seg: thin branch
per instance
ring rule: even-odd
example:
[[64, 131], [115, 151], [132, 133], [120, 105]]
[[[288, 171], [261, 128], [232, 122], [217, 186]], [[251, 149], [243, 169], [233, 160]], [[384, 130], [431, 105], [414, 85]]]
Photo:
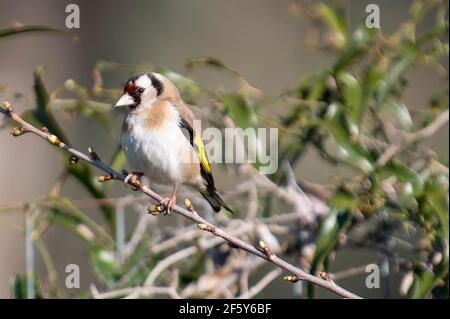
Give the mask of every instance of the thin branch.
[[378, 165], [383, 166], [387, 163], [394, 157], [407, 145], [415, 142], [420, 140], [428, 138], [432, 136], [449, 121], [449, 109], [443, 112], [432, 122], [427, 126], [415, 132], [409, 133], [405, 135], [403, 141], [396, 143], [390, 144], [386, 149], [382, 155], [378, 158], [377, 163]]
[[[70, 203], [75, 206], [79, 208], [95, 207], [103, 205], [117, 205], [118, 202], [122, 202], [125, 200], [125, 205], [131, 204], [131, 198], [133, 203], [148, 202], [148, 196], [135, 196], [125, 197], [121, 197], [101, 198], [70, 199]], [[21, 203], [0, 204], [0, 212], [12, 211], [19, 210], [23, 210], [28, 203], [19, 202]], [[31, 201], [34, 205], [45, 208], [53, 207], [54, 203], [54, 199], [49, 197], [46, 197]]]
[[279, 276], [281, 275], [281, 269], [277, 268], [278, 269], [274, 269], [268, 273], [256, 284], [247, 291], [239, 296], [238, 299], [250, 299], [257, 295], [260, 292], [275, 279]]
[[436, 119], [427, 126], [415, 132], [407, 134], [407, 140], [411, 143], [419, 140], [428, 138], [432, 136], [437, 133], [437, 131], [449, 121], [449, 111], [447, 108], [447, 110], [443, 112], [438, 116], [437, 115]]
[[[196, 253], [200, 250], [206, 250], [216, 246], [223, 242], [223, 238], [216, 237], [204, 243], [205, 242], [200, 242], [199, 245], [194, 246], [190, 246], [173, 254], [172, 254], [161, 260], [158, 263], [153, 270], [149, 274], [144, 282], [144, 286], [153, 286], [155, 281], [163, 271], [175, 263], [184, 260], [190, 256]], [[239, 236], [243, 234], [247, 233], [255, 226], [251, 223], [247, 223], [242, 226], [230, 232], [230, 236]]]
[[123, 202], [124, 201], [119, 201], [116, 206], [115, 215], [116, 213], [116, 232], [115, 236], [116, 244], [116, 258], [117, 264], [121, 265], [125, 259], [124, 258], [125, 235], [125, 206]]
[[148, 220], [146, 215], [143, 212], [137, 223], [137, 225], [129, 241], [125, 246], [123, 252], [123, 261], [125, 261], [131, 256], [138, 246], [145, 234], [147, 227]]
[[170, 238], [159, 243], [155, 243], [150, 249], [151, 254], [157, 254], [168, 249], [175, 247], [179, 244], [181, 243], [190, 241], [196, 238], [198, 234], [198, 229], [189, 227], [184, 229], [176, 235]]
[[346, 279], [346, 278], [365, 273], [366, 271], [366, 267], [371, 264], [374, 264], [372, 263], [368, 263], [370, 264], [361, 265], [363, 266], [354, 267], [338, 272], [329, 275], [335, 281]]
[[156, 267], [153, 268], [153, 269], [147, 277], [144, 283], [144, 286], [153, 286], [153, 284], [159, 275], [163, 270], [167, 268], [174, 263], [178, 261], [186, 259], [188, 257], [193, 254], [197, 251], [197, 247], [193, 246], [188, 247], [173, 254], [172, 254], [158, 263]]
[[34, 242], [32, 234], [35, 226], [35, 213], [30, 209], [26, 211], [25, 226], [25, 240], [26, 262], [26, 293], [27, 299], [35, 299], [35, 255]]
[[[120, 289], [106, 292], [102, 293], [98, 292], [95, 286], [91, 286], [90, 288], [92, 296], [96, 299], [105, 299], [118, 298], [129, 294], [133, 292], [136, 288], [130, 287]], [[167, 295], [173, 299], [182, 299], [173, 287], [147, 287], [143, 289], [143, 294], [163, 294]]]
[[[205, 220], [193, 209], [184, 209], [176, 205], [173, 209], [174, 212], [198, 224], [200, 229], [208, 231], [212, 234], [227, 241], [234, 247], [239, 248], [264, 259], [268, 260], [279, 267], [297, 276], [301, 279], [322, 287], [331, 291], [343, 297], [353, 299], [361, 297], [343, 288], [321, 278], [310, 274], [292, 265], [275, 255], [270, 255], [257, 249], [252, 245], [227, 233], [221, 229]], [[46, 140], [51, 144], [60, 148], [107, 173], [112, 179], [125, 181], [126, 175], [115, 170], [103, 163], [91, 148], [89, 153], [91, 157], [62, 142], [59, 138], [46, 130], [40, 130], [24, 120], [16, 113], [7, 101], [0, 108], [0, 112], [4, 114], [22, 126], [23, 130], [30, 132]], [[163, 197], [152, 190], [142, 183], [133, 184], [131, 180], [127, 183], [158, 202], [162, 201]]]

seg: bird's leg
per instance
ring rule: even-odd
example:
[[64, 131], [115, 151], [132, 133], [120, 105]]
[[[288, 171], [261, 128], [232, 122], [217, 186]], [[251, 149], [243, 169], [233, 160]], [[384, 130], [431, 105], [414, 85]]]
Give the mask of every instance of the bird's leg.
[[167, 198], [165, 198], [159, 203], [164, 206], [165, 213], [163, 214], [171, 215], [171, 212], [176, 203], [176, 195], [178, 184], [175, 184], [171, 196]]
[[131, 184], [133, 190], [138, 190], [141, 185], [141, 179], [144, 174], [145, 173], [139, 172], [134, 171], [130, 173], [129, 173], [125, 170], [122, 172], [127, 175], [124, 180], [124, 182], [126, 185]]

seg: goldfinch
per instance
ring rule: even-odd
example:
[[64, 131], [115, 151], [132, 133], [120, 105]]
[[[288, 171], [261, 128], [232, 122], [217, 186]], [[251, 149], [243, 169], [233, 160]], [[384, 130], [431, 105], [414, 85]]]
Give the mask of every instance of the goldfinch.
[[177, 188], [182, 184], [186, 184], [198, 190], [217, 213], [223, 207], [232, 213], [230, 208], [217, 193], [210, 165], [206, 156], [203, 143], [199, 133], [194, 131], [193, 126], [194, 113], [184, 103], [176, 86], [166, 77], [157, 73], [140, 73], [129, 79], [124, 86], [123, 94], [114, 106], [119, 107], [128, 107], [129, 111], [123, 122], [121, 136], [121, 144], [124, 152], [130, 164], [139, 171], [127, 175], [126, 183], [131, 178], [135, 181], [143, 175], [147, 176], [150, 180], [160, 184], [173, 185], [173, 191], [170, 197], [165, 198], [161, 203], [169, 215], [176, 201]]

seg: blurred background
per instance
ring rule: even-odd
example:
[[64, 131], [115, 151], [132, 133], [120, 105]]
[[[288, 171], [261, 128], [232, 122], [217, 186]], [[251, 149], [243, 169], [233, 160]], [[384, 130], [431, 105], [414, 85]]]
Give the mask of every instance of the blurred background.
[[[124, 67], [105, 68], [102, 85], [107, 88], [120, 88], [133, 71], [126, 66], [137, 66], [141, 69], [159, 67], [191, 77], [204, 87], [221, 92], [231, 92], [236, 89], [235, 75], [213, 68], [185, 68], [188, 58], [213, 57], [240, 73], [252, 88], [256, 88], [268, 98], [279, 97], [297, 86], [309, 76], [334, 68], [339, 47], [330, 52], [308, 45], [314, 25], [304, 8], [313, 6], [312, 2], [280, 1], [203, 1], [199, 0], [183, 1], [118, 1], [0, 0], [0, 29], [34, 25], [47, 26], [66, 31], [65, 33], [39, 32], [0, 38], [0, 99], [12, 101], [16, 109], [21, 112], [35, 108], [33, 72], [43, 65], [42, 77], [49, 92], [54, 92], [72, 78], [80, 87], [93, 87], [93, 70], [101, 61], [115, 63]], [[30, 201], [46, 195], [54, 188], [63, 167], [60, 157], [50, 146], [29, 135], [14, 140], [6, 129], [0, 131], [0, 207]], [[55, 225], [46, 230], [43, 237], [57, 273], [56, 285], [64, 290], [65, 268], [67, 264], [78, 264], [81, 270], [81, 288], [63, 293], [48, 293], [52, 297], [89, 297], [89, 284], [105, 287], [93, 269], [94, 262], [89, 257], [91, 253], [84, 240], [60, 226]], [[11, 276], [26, 273], [25, 241], [24, 236], [25, 214], [20, 209], [0, 212], [0, 298], [11, 298]], [[89, 118], [61, 112], [55, 115], [72, 143], [82, 151], [93, 145], [102, 158], [110, 158], [115, 154], [123, 113], [109, 115], [111, 130], [99, 129], [99, 123]], [[439, 68], [417, 63], [404, 74], [407, 84], [401, 101], [408, 109], [417, 111], [429, 106], [431, 98], [446, 91], [448, 109], [448, 54], [438, 58]], [[326, 5], [345, 15], [345, 27], [352, 31], [365, 22], [367, 14], [364, 9], [370, 3], [376, 3], [381, 9], [381, 33], [388, 35], [395, 33], [410, 15], [411, 1], [325, 1]], [[354, 176], [345, 168], [339, 170], [327, 163], [316, 151], [308, 149], [293, 166], [296, 177], [300, 180], [329, 186], [336, 183], [335, 175]], [[405, 273], [393, 271], [388, 280], [381, 283], [381, 289], [366, 289], [365, 284], [366, 273], [360, 271], [353, 276], [344, 278], [338, 284], [367, 298], [401, 297], [399, 288]], [[329, 271], [333, 273], [374, 262], [382, 264], [383, 257], [379, 252], [365, 248], [343, 248], [336, 255]], [[449, 129], [447, 124], [424, 144], [439, 155], [439, 160], [447, 166]], [[258, 297], [274, 298], [299, 296], [297, 284], [293, 285], [281, 280], [274, 280]], [[232, 174], [215, 164], [216, 179], [222, 191], [227, 192], [246, 179], [231, 168]], [[73, 179], [68, 179], [59, 194], [70, 199], [84, 199], [92, 196]], [[79, 4], [81, 18], [80, 28], [70, 30], [65, 27], [66, 7], [70, 3]], [[421, 19], [417, 33], [426, 32], [436, 25], [436, 12], [432, 10]], [[141, 216], [131, 208], [127, 208], [126, 236], [130, 236]], [[98, 208], [87, 205], [81, 209], [106, 230], [107, 225]], [[274, 116], [289, 115], [292, 111], [277, 101], [267, 106], [267, 113]], [[35, 250], [35, 270], [40, 278], [45, 278], [47, 271], [45, 259]], [[189, 223], [174, 216], [159, 222], [158, 227], [187, 227]], [[112, 185], [107, 196], [124, 196], [130, 193], [123, 185]], [[254, 272], [258, 279], [274, 266], [266, 265]], [[331, 293], [319, 289], [318, 297], [336, 297]], [[417, 251], [413, 250], [398, 254], [405, 256], [416, 256]], [[112, 97], [102, 97], [102, 103], [114, 102]], [[77, 95], [70, 91], [66, 96], [72, 97]], [[147, 231], [151, 234], [154, 230], [150, 225]], [[295, 254], [288, 257], [295, 262]], [[447, 12], [443, 19], [448, 21]]]

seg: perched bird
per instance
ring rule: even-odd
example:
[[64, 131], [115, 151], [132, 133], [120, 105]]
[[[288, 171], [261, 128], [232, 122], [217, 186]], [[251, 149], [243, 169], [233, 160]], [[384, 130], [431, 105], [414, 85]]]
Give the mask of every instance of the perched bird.
[[125, 182], [138, 180], [142, 175], [147, 176], [150, 180], [160, 184], [173, 185], [173, 194], [161, 202], [167, 213], [171, 212], [176, 201], [176, 193], [179, 185], [186, 184], [198, 190], [217, 213], [223, 207], [231, 212], [230, 208], [218, 195], [215, 187], [210, 165], [206, 156], [203, 143], [199, 133], [194, 131], [193, 126], [194, 114], [183, 101], [176, 86], [166, 77], [157, 73], [140, 73], [129, 79], [125, 84], [123, 94], [117, 102], [114, 107], [128, 107], [129, 111], [123, 122], [121, 137], [122, 148], [130, 164], [139, 171], [128, 174]]

